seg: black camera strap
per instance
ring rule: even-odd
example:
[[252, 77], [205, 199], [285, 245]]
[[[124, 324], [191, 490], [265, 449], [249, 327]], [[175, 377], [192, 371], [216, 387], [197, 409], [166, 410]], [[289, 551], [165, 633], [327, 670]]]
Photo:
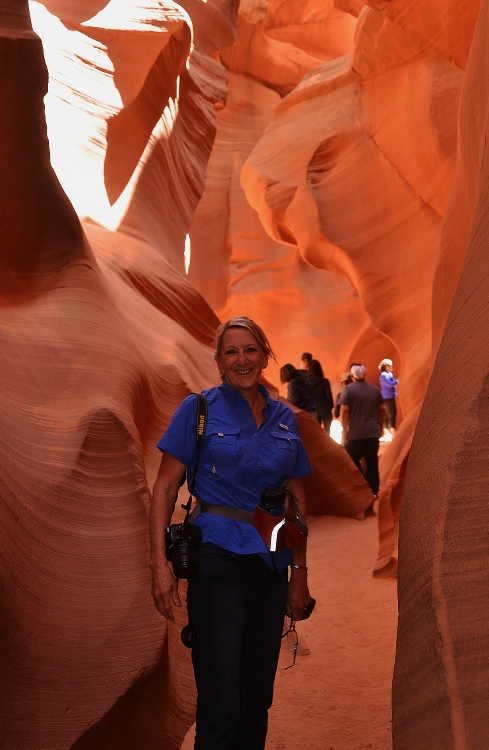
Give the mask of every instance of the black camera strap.
[[196, 477], [198, 469], [202, 447], [204, 440], [207, 422], [208, 406], [206, 397], [200, 393], [196, 393], [197, 400], [196, 413], [196, 455], [195, 468], [193, 474], [191, 486], [189, 488], [189, 497], [187, 502], [184, 506], [182, 503], [182, 507], [186, 512], [186, 521], [189, 516], [192, 504], [192, 499], [194, 491]]

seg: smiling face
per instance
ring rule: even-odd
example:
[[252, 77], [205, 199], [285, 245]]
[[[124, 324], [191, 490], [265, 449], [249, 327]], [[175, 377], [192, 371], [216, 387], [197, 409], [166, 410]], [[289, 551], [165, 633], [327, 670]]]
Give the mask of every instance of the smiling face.
[[220, 354], [215, 358], [224, 381], [242, 393], [242, 395], [247, 395], [257, 390], [262, 370], [268, 365], [268, 357], [251, 332], [244, 328], [227, 328], [222, 337]]

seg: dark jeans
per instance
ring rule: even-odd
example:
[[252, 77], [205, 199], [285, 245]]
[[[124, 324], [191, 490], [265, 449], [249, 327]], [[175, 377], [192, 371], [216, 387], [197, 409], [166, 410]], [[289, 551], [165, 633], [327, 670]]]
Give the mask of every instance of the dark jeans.
[[397, 407], [395, 399], [384, 398], [384, 403], [385, 410], [384, 417], [384, 426], [388, 429], [392, 428], [396, 428]]
[[332, 419], [332, 410], [326, 406], [318, 405], [317, 410], [317, 418], [319, 423], [322, 423], [324, 428], [327, 431], [328, 435], [330, 430]]
[[[347, 441], [344, 447], [360, 471], [364, 476], [371, 489], [373, 494], [377, 496], [379, 489], [378, 453], [379, 445], [379, 438], [363, 438]], [[365, 460], [366, 471], [364, 472], [360, 462], [362, 458]]]
[[287, 595], [287, 569], [279, 574], [268, 568], [258, 555], [239, 555], [209, 543], [199, 544], [199, 572], [188, 581], [188, 609], [190, 622], [197, 628], [199, 635], [198, 644], [191, 650], [198, 694], [197, 705], [195, 750], [264, 750], [268, 724], [268, 710], [272, 704], [274, 679], [279, 655]]

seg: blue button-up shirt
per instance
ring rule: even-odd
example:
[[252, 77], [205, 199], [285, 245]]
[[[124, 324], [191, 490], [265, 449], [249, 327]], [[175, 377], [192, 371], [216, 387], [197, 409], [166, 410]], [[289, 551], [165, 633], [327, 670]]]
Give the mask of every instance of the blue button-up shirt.
[[[300, 436], [297, 421], [291, 409], [280, 401], [271, 398], [263, 385], [258, 386], [267, 401], [263, 410], [264, 420], [258, 429], [250, 406], [238, 391], [224, 382], [221, 386], [204, 391], [208, 404], [208, 420], [195, 483], [194, 493], [196, 497], [209, 503], [230, 506], [252, 512], [259, 501], [262, 490], [266, 487], [279, 489], [289, 478], [299, 478], [312, 473], [312, 468]], [[252, 525], [202, 512], [195, 521], [202, 530], [202, 541], [216, 544], [230, 551], [242, 554], [260, 553], [270, 565], [270, 555], [261, 537]], [[178, 407], [166, 432], [157, 445], [162, 452], [168, 452], [188, 468], [188, 484], [191, 485], [195, 469], [196, 447], [196, 395], [190, 395]], [[280, 570], [290, 562], [290, 550], [275, 554], [275, 563]]]

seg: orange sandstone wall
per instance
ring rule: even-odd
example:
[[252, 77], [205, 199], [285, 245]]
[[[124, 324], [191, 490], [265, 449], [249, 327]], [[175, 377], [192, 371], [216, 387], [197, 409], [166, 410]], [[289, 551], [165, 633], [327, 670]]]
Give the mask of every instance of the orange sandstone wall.
[[[188, 652], [178, 640], [185, 613], [171, 626], [155, 611], [150, 595], [147, 519], [149, 493], [159, 458], [154, 445], [181, 399], [190, 391], [217, 383], [211, 340], [219, 319], [184, 274], [184, 239], [204, 185], [206, 165], [214, 139], [215, 111], [226, 99], [225, 71], [210, 55], [231, 43], [235, 32], [235, 10], [233, 2], [187, 3], [185, 9], [172, 3], [76, 2], [61, 0], [30, 4], [34, 34], [25, 0], [6, 0], [0, 7], [0, 345], [2, 388], [0, 419], [0, 668], [4, 690], [0, 691], [0, 745], [3, 750], [66, 750], [133, 750], [138, 747], [178, 748], [193, 717], [194, 692]], [[342, 453], [309, 419], [299, 415], [317, 473], [308, 486], [310, 512], [344, 513], [361, 519], [369, 502], [368, 489]], [[323, 471], [329, 459], [337, 465], [335, 473]]]
[[[485, 636], [483, 602], [484, 456], [484, 278], [487, 1], [464, 77], [479, 6], [478, 0], [377, 0], [242, 0], [188, 0], [179, 4], [157, 0], [46, 0], [29, 3], [33, 34], [26, 0], [5, 0], [0, 7], [0, 274], [2, 405], [0, 412], [1, 584], [0, 663], [5, 688], [0, 697], [0, 746], [10, 750], [178, 747], [192, 718], [193, 691], [188, 654], [179, 643], [180, 622], [169, 628], [152, 607], [148, 569], [147, 505], [158, 459], [154, 444], [184, 394], [218, 382], [210, 345], [219, 317], [246, 312], [262, 323], [282, 361], [296, 364], [306, 348], [321, 360], [333, 384], [351, 360], [364, 360], [374, 383], [381, 357], [392, 356], [400, 379], [402, 426], [383, 458], [377, 575], [392, 574], [404, 485], [407, 499], [403, 514], [399, 644], [395, 680], [395, 747], [484, 747], [483, 703], [485, 668], [478, 649]], [[348, 458], [306, 414], [297, 415], [316, 471], [308, 486], [308, 511], [362, 517], [372, 497]], [[410, 447], [438, 341], [442, 341], [410, 458]], [[459, 149], [455, 166], [458, 98], [463, 85]], [[184, 250], [187, 232], [191, 242], [190, 269], [186, 275]], [[277, 368], [266, 373], [277, 388]]]
[[[356, 0], [305, 2], [245, 3], [240, 7], [238, 41], [218, 55], [228, 72], [229, 93], [226, 107], [217, 114], [217, 134], [207, 170], [205, 190], [191, 222], [192, 256], [189, 277], [220, 317], [245, 311], [255, 317], [271, 335], [282, 364], [288, 361], [298, 365], [302, 350], [313, 351], [337, 390], [339, 377], [351, 361], [364, 361], [371, 381], [377, 383], [377, 364], [383, 356], [392, 357], [401, 380], [398, 403], [404, 424], [394, 447], [389, 446], [381, 463], [380, 549], [375, 571], [391, 570], [396, 551], [400, 491], [396, 490], [406, 460], [432, 364], [432, 307], [435, 302], [435, 331], [440, 297], [451, 290], [439, 285], [440, 274], [457, 272], [447, 252], [440, 258], [440, 241], [455, 165], [458, 101], [478, 9], [478, 2], [363, 2]], [[278, 370], [270, 367], [269, 377], [278, 385]]]
[[[310, 332], [304, 335], [312, 351], [323, 354], [328, 370], [336, 377], [344, 368], [362, 336], [377, 342], [367, 363], [372, 371], [386, 349], [394, 358], [403, 381], [399, 399], [405, 414], [420, 404], [426, 387], [431, 351], [431, 298], [443, 217], [450, 189], [455, 153], [457, 104], [468, 46], [464, 49], [458, 28], [470, 25], [470, 13], [453, 3], [449, 14], [435, 3], [431, 15], [413, 10], [413, 4], [397, 1], [389, 3], [371, 3], [360, 11], [351, 52], [314, 67], [276, 107], [273, 118], [247, 160], [240, 177], [248, 201], [255, 208], [267, 233], [294, 253], [296, 262], [323, 275], [326, 271], [348, 288], [350, 307], [357, 303], [358, 315], [355, 333], [342, 328], [342, 315], [332, 317], [348, 344], [348, 350], [338, 350], [337, 333], [330, 336], [326, 326], [311, 339]], [[331, 299], [326, 283], [319, 293], [323, 306]], [[437, 14], [450, 17], [450, 23], [438, 30]], [[303, 349], [294, 339], [286, 344]]]
[[[0, 745], [4, 750], [86, 748], [178, 747], [192, 718], [193, 685], [188, 654], [178, 640], [183, 619], [170, 629], [152, 606], [148, 565], [148, 481], [154, 474], [157, 458], [154, 444], [179, 401], [191, 390], [212, 384], [217, 378], [210, 345], [218, 318], [160, 251], [151, 232], [154, 204], [137, 211], [127, 196], [124, 216], [138, 216], [139, 229], [131, 234], [88, 222], [83, 227], [50, 165], [43, 104], [48, 82], [41, 41], [31, 30], [26, 3], [18, 1], [0, 7], [0, 145], [0, 369], [2, 373], [0, 522], [0, 665], [3, 687], [0, 698]], [[60, 106], [66, 106], [66, 138], [85, 136], [85, 157], [72, 166], [95, 207], [106, 177], [94, 158], [103, 145], [105, 95], [110, 100], [113, 80], [125, 72], [115, 68], [112, 79], [93, 37], [81, 31], [75, 14], [63, 25], [37, 5], [32, 13], [71, 37], [51, 81], [54, 90], [70, 91], [65, 78], [77, 66], [93, 73], [82, 75], [66, 102], [60, 92]], [[165, 56], [165, 50], [182, 47], [177, 67], [185, 66], [191, 32], [184, 13], [173, 10], [165, 33], [150, 32], [153, 58], [143, 77], [160, 76], [175, 63], [175, 55]], [[147, 185], [151, 163], [161, 157], [157, 141], [148, 139], [147, 161], [139, 167], [138, 185]], [[88, 76], [97, 96], [87, 101]], [[190, 212], [195, 196], [179, 207]], [[45, 102], [55, 108], [53, 91]], [[119, 29], [121, 46], [128, 37]], [[49, 62], [55, 54], [45, 45]]]
[[411, 451], [401, 523], [399, 566], [399, 627], [393, 689], [394, 750], [433, 748], [447, 750], [466, 750], [487, 747], [489, 740], [486, 699], [489, 678], [487, 597], [489, 564], [487, 543], [489, 474], [487, 463], [488, 356], [486, 350], [488, 279], [487, 237], [489, 232], [489, 176], [486, 145], [489, 136], [488, 87], [489, 2], [483, 0], [465, 75], [460, 108], [457, 168], [443, 235], [442, 255], [438, 277], [443, 304], [433, 310], [440, 343]]

